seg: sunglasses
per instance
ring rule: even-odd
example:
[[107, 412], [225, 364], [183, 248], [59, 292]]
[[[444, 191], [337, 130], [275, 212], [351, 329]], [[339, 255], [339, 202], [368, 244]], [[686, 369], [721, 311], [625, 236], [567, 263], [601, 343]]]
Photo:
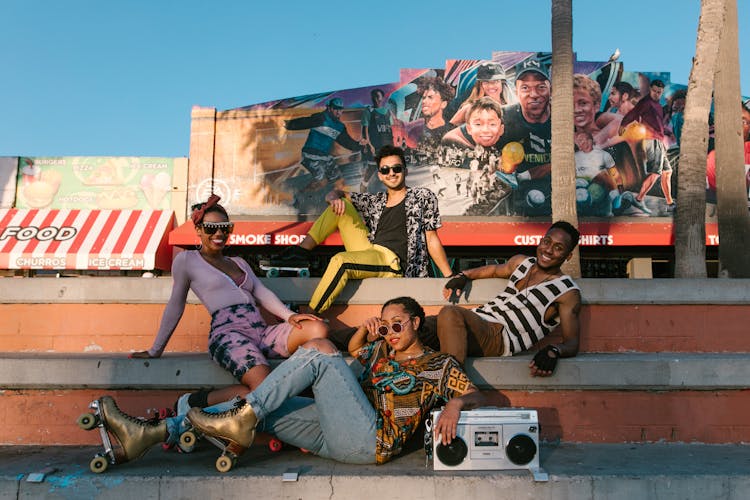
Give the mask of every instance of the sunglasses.
[[397, 164], [392, 166], [381, 167], [378, 169], [381, 175], [388, 175], [392, 170], [394, 174], [399, 174], [403, 172], [404, 168], [405, 167], [401, 164]]
[[215, 234], [218, 230], [222, 230], [224, 234], [232, 233], [234, 227], [234, 223], [230, 222], [218, 222], [220, 223], [212, 222], [205, 222], [201, 224], [203, 232], [209, 235]]
[[400, 333], [404, 330], [404, 326], [411, 318], [401, 322], [393, 323], [390, 327], [386, 325], [380, 325], [377, 330], [378, 336], [384, 337], [388, 335], [390, 330], [391, 331], [396, 334]]

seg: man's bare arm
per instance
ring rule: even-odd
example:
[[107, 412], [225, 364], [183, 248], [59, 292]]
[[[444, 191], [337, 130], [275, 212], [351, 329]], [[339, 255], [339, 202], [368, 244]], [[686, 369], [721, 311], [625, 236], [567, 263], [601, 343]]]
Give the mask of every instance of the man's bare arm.
[[490, 278], [509, 278], [521, 262], [527, 258], [525, 255], [515, 255], [503, 264], [494, 264], [466, 270], [461, 272], [468, 278], [472, 280]]
[[428, 253], [442, 273], [444, 277], [449, 277], [452, 273], [452, 271], [448, 261], [446, 253], [438, 234], [437, 231], [425, 231]]
[[558, 299], [558, 312], [560, 319], [560, 325], [562, 333], [563, 342], [557, 346], [560, 352], [561, 357], [572, 357], [578, 354], [579, 348], [580, 326], [579, 316], [581, 308], [581, 296], [579, 290], [572, 290]]
[[491, 278], [508, 278], [526, 257], [523, 255], [517, 255], [510, 258], [506, 263], [497, 265], [488, 265], [476, 268], [465, 270], [461, 272], [463, 276], [459, 276], [448, 281], [445, 285], [443, 291], [443, 295], [446, 300], [451, 300], [451, 295], [455, 292], [455, 297], [460, 297], [463, 291], [462, 284], [468, 283], [468, 280]]
[[540, 350], [529, 364], [530, 375], [545, 377], [552, 375], [557, 362], [554, 358], [573, 357], [579, 352], [579, 335], [580, 331], [579, 316], [581, 305], [580, 291], [576, 290], [571, 290], [559, 298], [556, 302], [560, 319], [563, 340], [562, 344], [552, 344]]

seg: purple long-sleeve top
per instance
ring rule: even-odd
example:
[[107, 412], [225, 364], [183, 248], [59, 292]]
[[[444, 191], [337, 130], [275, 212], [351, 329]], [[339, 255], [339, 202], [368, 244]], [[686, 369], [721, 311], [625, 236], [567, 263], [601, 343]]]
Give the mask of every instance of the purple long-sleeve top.
[[151, 356], [161, 355], [181, 318], [185, 308], [188, 291], [192, 290], [211, 314], [226, 307], [238, 304], [259, 305], [286, 322], [293, 314], [272, 291], [266, 288], [243, 259], [236, 257], [231, 258], [245, 274], [245, 278], [239, 286], [227, 275], [207, 262], [196, 249], [179, 253], [175, 258], [172, 265], [173, 286], [170, 298], [163, 313], [159, 330], [152, 346], [148, 351]]

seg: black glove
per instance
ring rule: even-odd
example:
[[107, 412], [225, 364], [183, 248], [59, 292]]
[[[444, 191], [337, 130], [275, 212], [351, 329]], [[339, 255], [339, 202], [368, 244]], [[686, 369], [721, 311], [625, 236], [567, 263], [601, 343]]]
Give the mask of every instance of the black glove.
[[447, 289], [454, 290], [465, 290], [466, 286], [471, 280], [467, 276], [462, 273], [457, 274], [452, 276], [451, 279], [443, 286]]
[[[533, 359], [535, 366], [540, 370], [553, 372], [560, 356], [560, 351], [555, 345], [549, 345], [537, 352]], [[555, 356], [549, 356], [551, 351]]]

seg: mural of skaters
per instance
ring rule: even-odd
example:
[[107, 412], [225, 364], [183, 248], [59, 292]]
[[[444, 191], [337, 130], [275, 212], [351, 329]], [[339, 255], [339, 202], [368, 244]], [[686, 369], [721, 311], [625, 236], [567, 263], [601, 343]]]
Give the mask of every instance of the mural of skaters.
[[[409, 163], [408, 185], [429, 187], [438, 197], [442, 216], [550, 216], [551, 111], [550, 53], [531, 52], [494, 52], [490, 60], [448, 60], [444, 69], [402, 69], [399, 82], [290, 98], [217, 113], [213, 175], [231, 185], [243, 187], [232, 201], [232, 210], [241, 215], [317, 215], [325, 209], [324, 195], [332, 189], [374, 192], [383, 189], [375, 173], [374, 154], [385, 143], [403, 147]], [[672, 216], [685, 85], [671, 84], [668, 73], [628, 72], [620, 61], [593, 62], [575, 61], [575, 114], [578, 211], [581, 217], [631, 217]]]

